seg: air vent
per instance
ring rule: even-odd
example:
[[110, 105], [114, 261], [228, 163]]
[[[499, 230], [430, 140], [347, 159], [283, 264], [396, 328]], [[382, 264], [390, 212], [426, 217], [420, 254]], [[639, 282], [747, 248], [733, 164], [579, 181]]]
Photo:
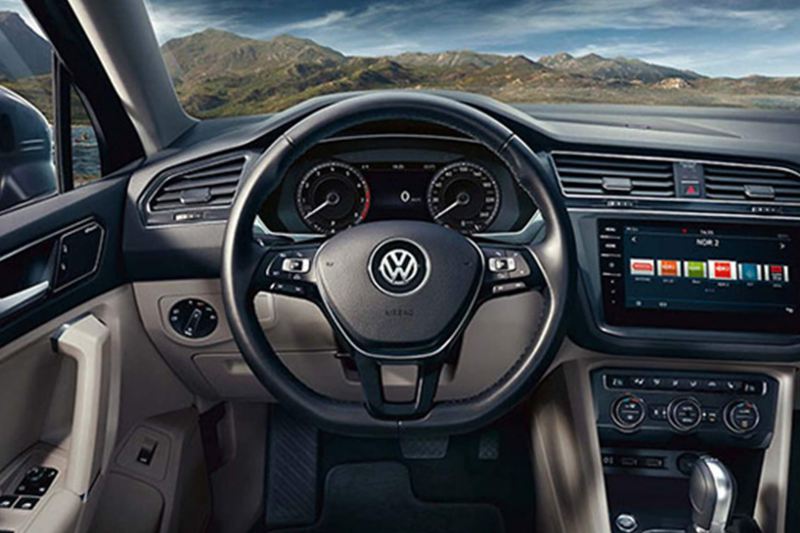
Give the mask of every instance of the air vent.
[[554, 160], [563, 191], [568, 196], [622, 196], [667, 198], [675, 196], [675, 180], [673, 163], [667, 160], [647, 159], [631, 157], [605, 156], [601, 154], [575, 154], [574, 153], [553, 153]]
[[705, 185], [707, 198], [713, 200], [800, 203], [800, 175], [787, 170], [773, 167], [743, 166], [738, 165], [704, 164]]
[[[240, 154], [233, 156], [219, 158], [182, 168], [168, 175], [148, 201], [148, 211], [161, 221], [166, 218], [158, 215], [176, 212], [185, 213], [200, 212], [213, 208], [227, 208], [231, 206], [247, 159], [245, 155]], [[191, 220], [202, 217], [197, 216], [183, 216], [175, 220]]]

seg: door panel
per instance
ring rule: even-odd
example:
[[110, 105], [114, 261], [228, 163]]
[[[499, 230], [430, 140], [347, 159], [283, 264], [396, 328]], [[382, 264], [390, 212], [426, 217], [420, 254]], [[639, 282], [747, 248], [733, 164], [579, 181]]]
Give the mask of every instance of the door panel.
[[0, 214], [0, 420], [4, 421], [0, 435], [0, 494], [9, 510], [0, 498], [0, 530], [51, 532], [75, 532], [81, 523], [88, 523], [85, 512], [96, 499], [102, 467], [109, 462], [119, 420], [121, 365], [112, 350], [111, 330], [120, 311], [107, 306], [81, 305], [125, 283], [120, 254], [120, 227], [126, 199], [126, 176], [105, 180]]
[[[121, 225], [126, 197], [127, 176], [104, 180], [0, 215], [0, 315], [0, 345], [5, 344], [58, 315], [125, 282], [120, 252]], [[35, 294], [33, 301], [23, 302], [15, 309], [2, 316], [3, 298], [8, 299], [41, 285], [45, 280], [51, 283], [43, 294]], [[94, 221], [100, 231], [89, 236], [75, 231], [88, 227]], [[93, 268], [91, 275], [82, 276], [88, 266]], [[100, 253], [93, 256], [98, 240]], [[75, 254], [64, 253], [64, 245]]]

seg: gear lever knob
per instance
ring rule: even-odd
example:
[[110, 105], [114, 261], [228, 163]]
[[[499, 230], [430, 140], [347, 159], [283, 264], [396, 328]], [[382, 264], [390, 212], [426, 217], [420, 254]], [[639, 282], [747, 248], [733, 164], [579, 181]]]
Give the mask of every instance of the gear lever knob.
[[709, 456], [701, 456], [693, 467], [690, 480], [690, 501], [692, 508], [692, 520], [691, 533], [725, 533], [733, 510], [735, 499], [735, 481], [729, 470], [718, 460]]

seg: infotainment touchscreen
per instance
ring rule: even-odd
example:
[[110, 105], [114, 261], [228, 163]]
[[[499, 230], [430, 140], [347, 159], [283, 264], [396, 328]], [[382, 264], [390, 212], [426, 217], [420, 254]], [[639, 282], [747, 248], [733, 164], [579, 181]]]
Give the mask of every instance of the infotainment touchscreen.
[[800, 235], [796, 228], [764, 225], [684, 223], [680, 222], [603, 220], [599, 222], [599, 246], [605, 317], [608, 324], [617, 325], [760, 332], [799, 333], [800, 328]]

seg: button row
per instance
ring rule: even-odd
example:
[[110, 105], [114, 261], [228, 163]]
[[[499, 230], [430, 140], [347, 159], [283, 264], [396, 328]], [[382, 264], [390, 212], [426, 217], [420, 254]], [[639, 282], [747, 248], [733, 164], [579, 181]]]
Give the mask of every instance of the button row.
[[39, 500], [39, 498], [33, 497], [22, 497], [15, 495], [4, 495], [0, 497], [0, 509], [10, 509], [12, 508], [22, 510], [31, 510], [35, 507]]
[[603, 466], [612, 467], [634, 468], [657, 469], [663, 469], [665, 465], [664, 457], [656, 456], [638, 456], [628, 455], [602, 454], [602, 460]]
[[624, 375], [605, 375], [606, 387], [612, 389], [628, 389], [651, 390], [711, 392], [762, 395], [766, 392], [766, 382], [759, 380], [747, 380], [704, 378], [686, 378]]

